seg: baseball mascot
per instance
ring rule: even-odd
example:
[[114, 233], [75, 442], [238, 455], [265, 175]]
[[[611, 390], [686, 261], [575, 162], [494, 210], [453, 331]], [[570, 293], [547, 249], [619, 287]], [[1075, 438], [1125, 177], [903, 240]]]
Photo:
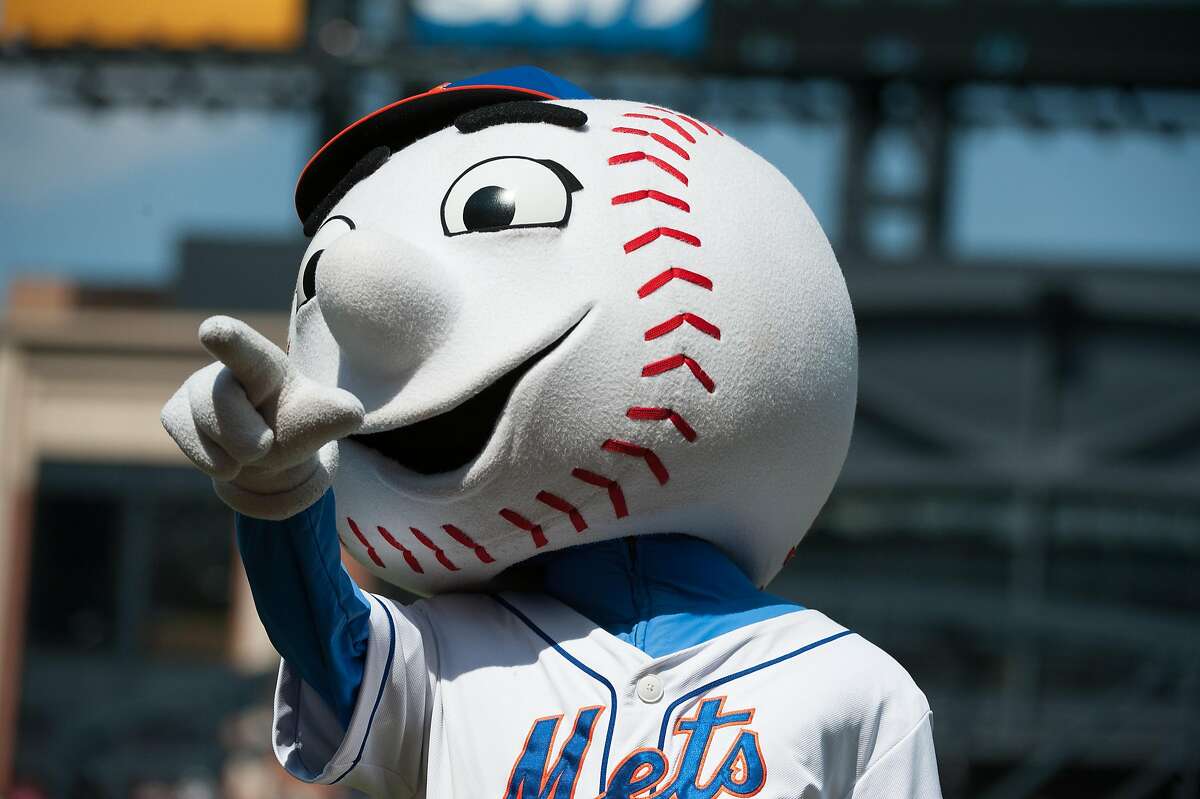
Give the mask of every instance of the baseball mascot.
[[[274, 749], [284, 768], [301, 780], [348, 785], [373, 796], [436, 799], [710, 799], [721, 797], [872, 799], [939, 796], [928, 703], [904, 670], [874, 645], [821, 614], [764, 593], [831, 492], [848, 447], [856, 394], [856, 336], [851, 308], [835, 255], [803, 198], [776, 169], [718, 129], [684, 113], [637, 102], [598, 99], [540, 69], [514, 68], [444, 85], [378, 110], [333, 137], [308, 163], [297, 184], [296, 205], [310, 241], [296, 283], [286, 354], [241, 321], [215, 316], [201, 325], [200, 340], [218, 361], [190, 377], [163, 410], [164, 427], [237, 513], [238, 543], [261, 619], [283, 659], [274, 703]], [[381, 579], [427, 597], [406, 607], [360, 590], [341, 566], [339, 545]]]

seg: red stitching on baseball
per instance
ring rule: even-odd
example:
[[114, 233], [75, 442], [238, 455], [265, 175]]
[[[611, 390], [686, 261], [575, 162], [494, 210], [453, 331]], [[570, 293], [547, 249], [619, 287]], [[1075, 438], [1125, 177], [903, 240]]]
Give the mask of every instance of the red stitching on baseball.
[[696, 139], [684, 128], [672, 119], [659, 118], [661, 122], [670, 127], [681, 135], [690, 143], [695, 143]]
[[594, 472], [580, 468], [572, 469], [571, 475], [577, 479], [594, 486], [606, 489], [615, 514], [616, 518], [625, 518], [628, 514], [628, 510], [622, 489], [617, 481], [603, 476]]
[[459, 528], [453, 525], [446, 524], [441, 527], [452, 539], [465, 547], [472, 549], [475, 555], [482, 563], [487, 564], [494, 562], [494, 558], [490, 554], [483, 546], [477, 543], [468, 535]]
[[676, 229], [665, 227], [657, 227], [646, 232], [625, 243], [624, 248], [625, 253], [628, 254], [664, 236], [675, 239], [695, 247], [701, 247], [701, 242], [699, 238], [691, 234]]
[[685, 160], [690, 160], [690, 156], [684, 148], [668, 139], [660, 134], [651, 132], [650, 138], [670, 149]]
[[396, 549], [400, 551], [407, 565], [415, 572], [419, 574], [424, 574], [423, 569], [416, 557], [415, 554], [405, 547], [397, 540], [391, 534], [387, 529], [382, 526], [377, 526], [377, 529], [386, 542]]
[[690, 155], [683, 147], [668, 139], [660, 134], [636, 128], [618, 127], [613, 129], [614, 132], [646, 136], [671, 150], [685, 160], [690, 160]]
[[701, 133], [707, 136], [709, 131], [696, 120], [682, 113], [659, 107], [650, 105], [644, 107], [673, 115], [687, 122], [693, 126]]
[[694, 126], [698, 130], [705, 135], [708, 135], [708, 131], [705, 126], [696, 120], [684, 114], [674, 111], [675, 115]]
[[608, 160], [608, 165], [615, 165], [645, 161], [659, 168], [685, 185], [688, 185], [688, 179], [686, 175], [671, 165], [656, 156], [640, 151], [632, 151], [612, 156]]
[[700, 366], [694, 359], [681, 353], [679, 353], [643, 366], [642, 377], [650, 377], [659, 375], [686, 365], [693, 375], [704, 387], [711, 394], [715, 389], [715, 383], [712, 379]]
[[443, 550], [439, 547], [427, 536], [421, 531], [414, 527], [410, 527], [410, 531], [417, 540], [424, 546], [432, 551], [440, 564], [450, 571], [458, 571], [459, 569], [448, 557]]
[[638, 291], [639, 298], [643, 299], [674, 279], [679, 279], [693, 284], [710, 291], [713, 289], [713, 283], [709, 278], [681, 267], [671, 267], [645, 283]]
[[351, 530], [362, 546], [366, 548], [367, 553], [371, 560], [377, 565], [386, 569], [386, 566], [376, 551], [366, 537], [359, 529], [354, 520], [350, 517], [346, 517]]
[[644, 130], [639, 128], [625, 127], [615, 127], [611, 131], [618, 133], [646, 136], [670, 149], [685, 160], [690, 160], [690, 155], [684, 148], [660, 134]]
[[669, 127], [680, 135], [690, 144], [696, 144], [696, 139], [686, 129], [673, 120], [654, 115], [635, 113], [627, 113], [623, 115], [627, 117], [650, 119], [656, 120]]
[[533, 523], [519, 513], [508, 508], [504, 508], [499, 511], [500, 516], [518, 528], [530, 533], [535, 548], [540, 548], [546, 545], [547, 540], [540, 526]]
[[718, 340], [722, 337], [719, 328], [695, 314], [688, 312], [682, 312], [658, 325], [651, 328], [645, 332], [645, 340], [649, 341], [660, 337], [678, 328], [685, 323], [690, 325], [699, 331]]
[[536, 495], [537, 500], [562, 513], [567, 514], [576, 531], [581, 533], [589, 527], [578, 509], [563, 498], [543, 490]]
[[697, 433], [678, 412], [668, 408], [654, 407], [632, 407], [627, 410], [627, 417], [633, 420], [654, 421], [669, 420], [687, 441], [692, 442], [696, 440]]
[[683, 200], [668, 194], [652, 189], [644, 189], [612, 197], [612, 204], [616, 205], [640, 201], [648, 199], [660, 202], [676, 208], [686, 213], [690, 212], [690, 205]]
[[608, 439], [600, 446], [603, 450], [628, 456], [642, 458], [659, 483], [664, 486], [669, 481], [669, 473], [659, 457], [650, 449], [631, 442], [613, 439]]
[[[707, 122], [702, 123], [686, 115], [676, 111], [671, 111], [667, 109], [656, 109], [672, 114], [688, 122], [697, 128], [703, 135], [708, 135], [705, 127], [709, 128], [717, 133], [721, 136], [726, 136], [723, 132], [715, 126]], [[654, 108], [652, 105], [648, 107]]]

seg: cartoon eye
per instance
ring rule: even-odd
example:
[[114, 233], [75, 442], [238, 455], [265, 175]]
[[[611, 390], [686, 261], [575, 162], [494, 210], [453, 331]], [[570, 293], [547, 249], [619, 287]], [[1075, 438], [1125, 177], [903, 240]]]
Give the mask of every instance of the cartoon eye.
[[316, 290], [316, 273], [321, 255], [334, 241], [355, 228], [355, 223], [347, 216], [337, 215], [328, 218], [316, 232], [305, 255], [304, 263], [296, 293], [296, 308], [298, 309], [314, 297]]
[[571, 194], [583, 188], [573, 174], [557, 162], [517, 156], [500, 156], [482, 161], [469, 168], [452, 183], [443, 200], [441, 212], [443, 229], [447, 236], [478, 232], [489, 232], [517, 228], [540, 227], [564, 227], [569, 219], [572, 205]]

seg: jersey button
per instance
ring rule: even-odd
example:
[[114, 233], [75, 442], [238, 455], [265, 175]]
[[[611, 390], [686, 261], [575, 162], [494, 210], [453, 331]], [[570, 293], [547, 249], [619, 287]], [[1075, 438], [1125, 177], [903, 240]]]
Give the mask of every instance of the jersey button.
[[662, 680], [656, 675], [650, 674], [642, 677], [637, 681], [636, 688], [636, 692], [640, 700], [648, 704], [652, 704], [657, 702], [662, 698], [664, 691]]

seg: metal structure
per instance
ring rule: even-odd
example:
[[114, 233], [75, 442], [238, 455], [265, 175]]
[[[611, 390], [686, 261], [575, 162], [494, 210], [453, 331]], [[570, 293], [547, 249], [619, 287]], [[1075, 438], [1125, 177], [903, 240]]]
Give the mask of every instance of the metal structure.
[[[502, 63], [536, 61], [603, 92], [636, 85], [651, 99], [691, 110], [713, 105], [838, 125], [844, 134], [838, 250], [858, 311], [862, 357], [859, 422], [851, 455], [837, 492], [797, 560], [774, 587], [845, 620], [898, 656], [931, 695], [946, 796], [1021, 799], [1039, 797], [1200, 798], [1200, 327], [1200, 268], [1169, 273], [1144, 263], [1095, 269], [1084, 263], [964, 263], [946, 245], [953, 136], [972, 125], [1085, 126], [1117, 135], [1132, 129], [1172, 136], [1200, 128], [1200, 9], [1194, 5], [984, 2], [712, 2], [710, 48], [692, 61], [641, 55], [432, 48], [405, 40], [402, 13], [359, 0], [312, 0], [305, 48], [292, 53], [36, 51], [11, 48], [1, 60], [41, 69], [63, 100], [99, 109], [112, 105], [274, 108], [316, 113], [314, 140], [322, 140], [360, 113], [373, 85], [396, 97]], [[883, 134], [908, 141], [920, 179], [899, 191], [882, 184], [869, 166]], [[905, 247], [884, 246], [871, 233], [878, 213], [903, 216], [911, 234]]]
[[[862, 360], [857, 435], [836, 496], [801, 553], [813, 550], [776, 586], [850, 619], [907, 665], [930, 693], [948, 797], [1129, 796], [1195, 797], [1200, 789], [1196, 749], [1180, 742], [1195, 739], [1200, 668], [1200, 632], [1195, 617], [1200, 546], [1200, 280], [1009, 267], [979, 275], [921, 265], [900, 271], [887, 268], [848, 273], [860, 325]], [[1086, 782], [1091, 772], [1103, 773], [1108, 781]], [[994, 784], [981, 775], [995, 769]]]

